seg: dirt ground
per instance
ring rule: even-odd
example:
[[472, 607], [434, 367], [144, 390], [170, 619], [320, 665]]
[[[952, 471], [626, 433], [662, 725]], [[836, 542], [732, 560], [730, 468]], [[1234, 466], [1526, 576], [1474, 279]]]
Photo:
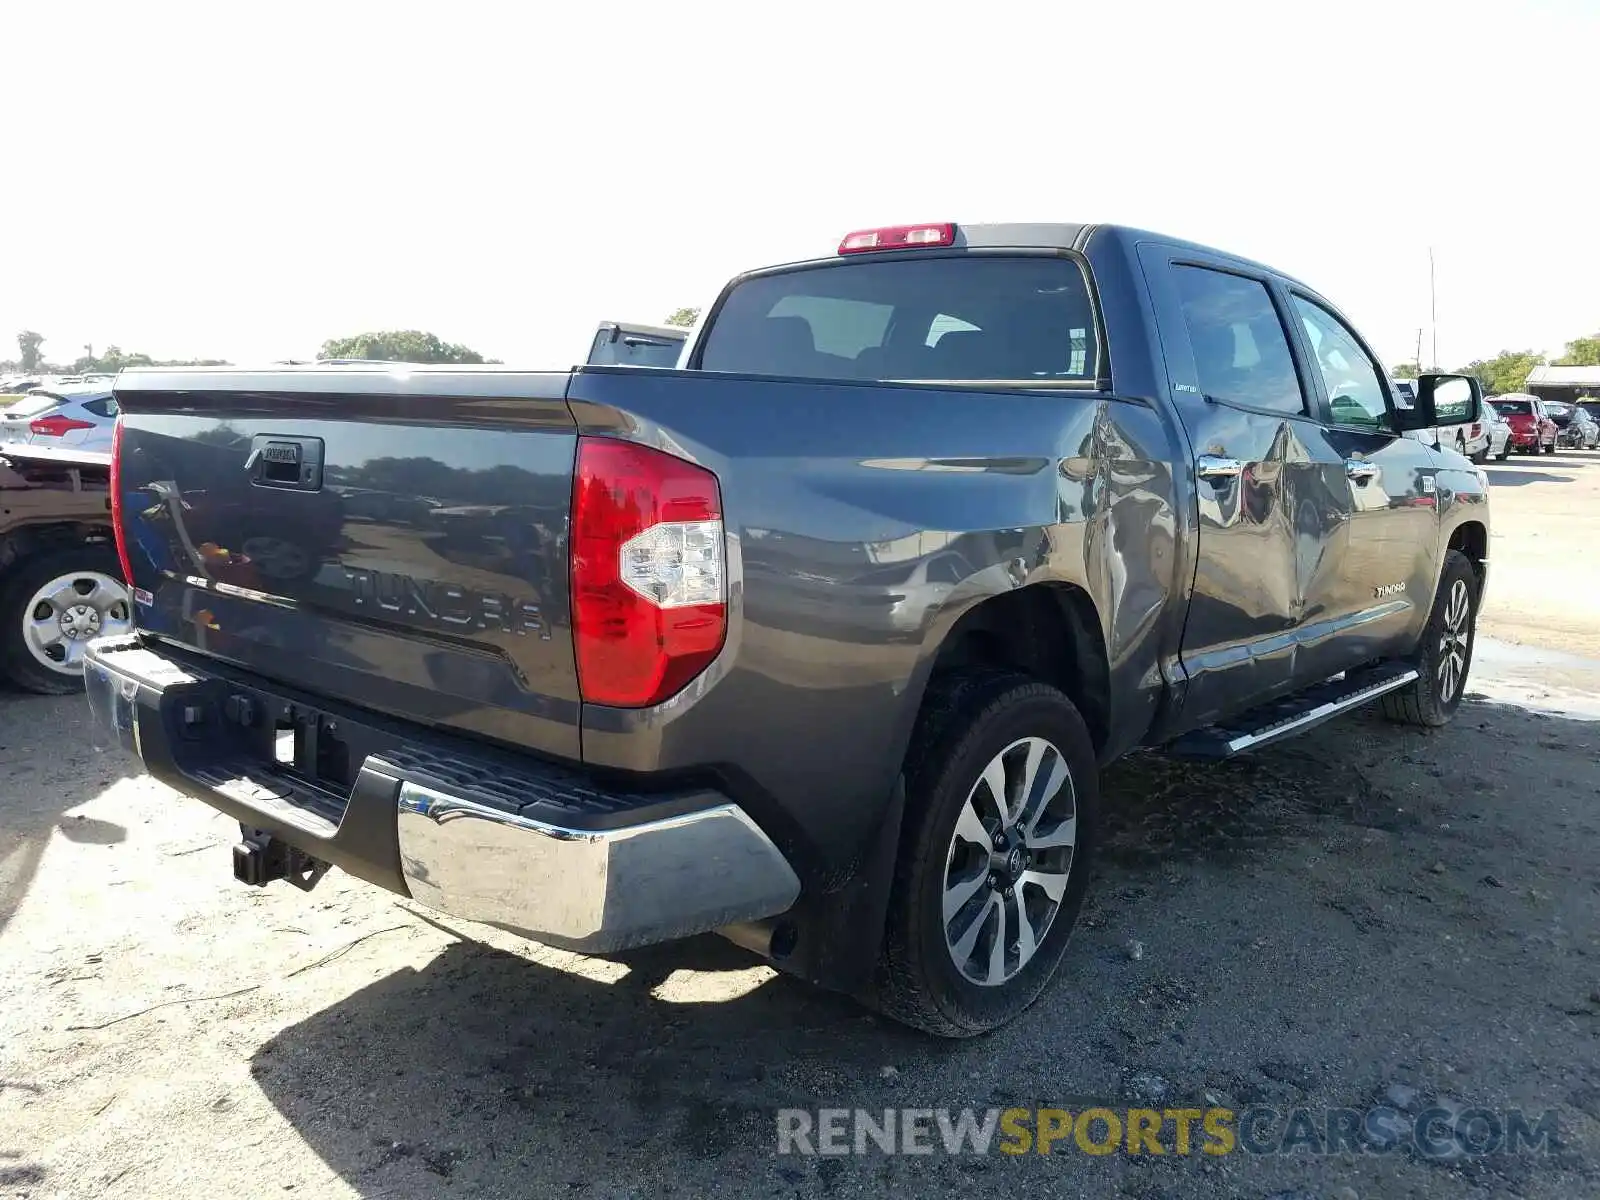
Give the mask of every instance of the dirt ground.
[[[1471, 701], [1448, 730], [1426, 737], [1362, 714], [1248, 759], [1211, 768], [1140, 755], [1107, 773], [1109, 836], [1088, 910], [1058, 983], [1019, 1023], [964, 1045], [930, 1041], [776, 974], [715, 937], [612, 960], [585, 959], [490, 933], [487, 945], [460, 936], [461, 925], [334, 874], [308, 897], [283, 884], [249, 890], [229, 878], [230, 821], [131, 772], [130, 763], [90, 755], [85, 703], [0, 694], [0, 1197], [591, 1197], [1031, 1194], [1139, 1197], [1595, 1197], [1600, 1181], [1600, 724], [1600, 687], [1600, 557], [1589, 553], [1600, 494], [1600, 454], [1493, 464], [1492, 579]], [[775, 1152], [779, 1107], [1183, 1106], [1465, 1106], [1554, 1112], [1559, 1135], [1547, 1154], [1430, 1161], [1414, 1154], [1264, 1157], [1034, 1156], [805, 1158]]]

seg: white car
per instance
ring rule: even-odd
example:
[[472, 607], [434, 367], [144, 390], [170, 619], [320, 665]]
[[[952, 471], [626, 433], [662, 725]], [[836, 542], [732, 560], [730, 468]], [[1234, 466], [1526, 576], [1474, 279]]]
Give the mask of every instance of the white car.
[[52, 389], [34, 388], [8, 407], [0, 410], [0, 444], [17, 443], [107, 452], [111, 450], [117, 407], [108, 383], [85, 383]]
[[1487, 456], [1499, 461], [1507, 461], [1511, 452], [1511, 440], [1512, 432], [1509, 424], [1494, 406], [1486, 400], [1483, 406], [1483, 423], [1490, 441]]

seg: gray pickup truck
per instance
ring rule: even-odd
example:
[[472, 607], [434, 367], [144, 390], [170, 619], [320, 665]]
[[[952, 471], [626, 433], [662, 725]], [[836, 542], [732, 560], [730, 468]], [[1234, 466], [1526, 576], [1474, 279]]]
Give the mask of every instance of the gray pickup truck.
[[900, 1020], [944, 1036], [972, 1036], [1019, 1014], [1055, 974], [1083, 899], [1097, 832], [1099, 766], [1141, 746], [1217, 758], [1264, 745], [1370, 700], [1418, 726], [1448, 722], [1462, 699], [1488, 562], [1486, 480], [1462, 457], [1401, 435], [1480, 412], [1475, 380], [1431, 375], [1402, 409], [1376, 356], [1327, 299], [1269, 267], [1157, 235], [1104, 225], [932, 225], [861, 231], [826, 258], [754, 271], [727, 284], [673, 370], [583, 366], [571, 372], [368, 366], [126, 372], [118, 379], [117, 534], [135, 599], [136, 632], [91, 644], [87, 677], [97, 724], [164, 781], [239, 820], [234, 875], [311, 886], [331, 864], [435, 909], [579, 951], [605, 952], [717, 930], [801, 977], [857, 995]]

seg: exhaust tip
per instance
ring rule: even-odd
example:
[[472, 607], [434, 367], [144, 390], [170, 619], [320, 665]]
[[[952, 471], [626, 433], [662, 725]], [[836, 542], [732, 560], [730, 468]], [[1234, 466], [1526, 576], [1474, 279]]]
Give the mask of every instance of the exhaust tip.
[[715, 930], [719, 935], [739, 946], [767, 959], [780, 962], [791, 956], [798, 945], [798, 930], [792, 921], [769, 919], [760, 921], [735, 923]]

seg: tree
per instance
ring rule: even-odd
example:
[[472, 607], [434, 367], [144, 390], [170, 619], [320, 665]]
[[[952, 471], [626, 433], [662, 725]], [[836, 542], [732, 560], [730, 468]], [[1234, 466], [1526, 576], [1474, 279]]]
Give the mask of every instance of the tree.
[[665, 318], [665, 325], [686, 328], [692, 328], [698, 321], [701, 311], [700, 307], [683, 307], [676, 310]]
[[398, 362], [476, 364], [497, 361], [485, 359], [481, 354], [461, 344], [446, 343], [432, 333], [415, 330], [364, 333], [325, 342], [318, 354], [318, 359], [361, 359]]
[[1392, 368], [1391, 378], [1406, 380], [1419, 378], [1420, 372], [1419, 364], [1414, 362], [1403, 362]]
[[21, 369], [25, 372], [32, 373], [38, 369], [42, 358], [41, 346], [44, 339], [43, 335], [31, 330], [23, 330], [16, 335], [19, 348]]
[[1476, 376], [1482, 383], [1486, 394], [1501, 394], [1519, 392], [1524, 389], [1528, 375], [1534, 367], [1545, 363], [1545, 357], [1531, 350], [1517, 351], [1502, 350], [1495, 358], [1484, 360], [1475, 360], [1460, 369], [1460, 373]]
[[87, 355], [75, 361], [72, 369], [74, 373], [100, 372], [115, 373], [126, 367], [157, 365], [154, 360], [146, 354], [134, 352], [124, 352], [114, 344], [110, 344], [100, 356]]
[[1600, 365], [1600, 331], [1591, 336], [1577, 338], [1566, 343], [1563, 354], [1555, 360], [1554, 365], [1563, 366], [1585, 366]]
[[178, 360], [156, 360], [144, 353], [123, 351], [114, 344], [107, 347], [103, 353], [96, 355], [92, 344], [83, 345], [84, 353], [67, 366], [45, 361], [40, 350], [44, 336], [32, 331], [24, 331], [17, 336], [23, 356], [20, 361], [0, 361], [0, 372], [8, 373], [18, 371], [34, 374], [53, 375], [99, 373], [118, 373], [123, 367], [146, 366], [209, 367], [230, 365], [226, 360], [210, 359]]

